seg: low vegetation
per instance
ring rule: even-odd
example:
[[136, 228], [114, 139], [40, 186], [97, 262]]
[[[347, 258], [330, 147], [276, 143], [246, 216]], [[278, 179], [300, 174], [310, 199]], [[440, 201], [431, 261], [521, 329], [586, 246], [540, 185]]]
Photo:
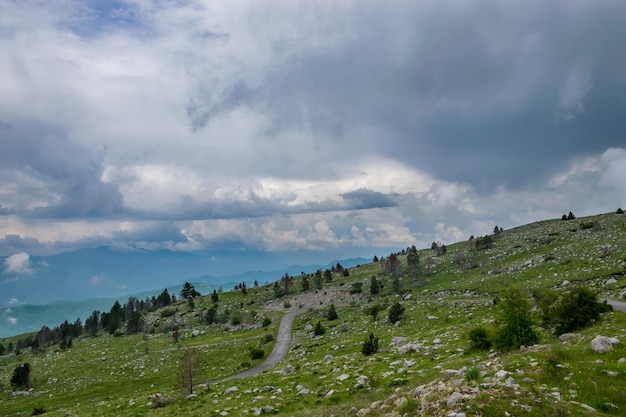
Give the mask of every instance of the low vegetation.
[[[309, 417], [361, 415], [376, 416], [465, 416], [626, 415], [626, 341], [626, 314], [612, 310], [601, 299], [623, 299], [626, 292], [626, 218], [616, 212], [587, 218], [570, 215], [505, 231], [498, 227], [486, 236], [446, 245], [438, 241], [420, 251], [412, 246], [396, 253], [379, 255], [371, 263], [347, 269], [338, 264], [325, 272], [278, 277], [274, 284], [242, 283], [231, 290], [201, 296], [190, 283], [178, 297], [164, 290], [158, 298], [117, 303], [107, 313], [96, 312], [84, 322], [65, 322], [56, 327], [0, 340], [0, 415], [239, 416], [268, 414]], [[222, 380], [261, 364], [273, 349], [280, 320], [287, 311], [304, 310], [295, 320], [291, 348], [281, 363], [264, 373], [233, 381]]]

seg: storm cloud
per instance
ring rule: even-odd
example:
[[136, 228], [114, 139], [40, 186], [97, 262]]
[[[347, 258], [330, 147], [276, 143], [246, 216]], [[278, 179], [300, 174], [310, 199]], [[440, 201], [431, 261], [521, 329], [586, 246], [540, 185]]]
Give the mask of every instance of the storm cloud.
[[54, 1], [42, 3], [0, 0], [3, 16], [0, 27], [0, 254], [43, 253], [103, 245], [125, 245], [152, 249], [201, 250], [223, 246], [275, 251], [296, 250], [372, 252], [411, 245], [428, 246], [432, 240], [452, 241], [489, 232], [496, 225], [508, 227], [573, 211], [579, 216], [614, 210], [626, 204], [624, 133], [626, 129], [626, 55], [621, 44], [626, 34], [626, 4], [619, 1], [594, 2], [400, 1], [390, 5], [372, 1], [322, 3], [271, 1], [258, 2]]

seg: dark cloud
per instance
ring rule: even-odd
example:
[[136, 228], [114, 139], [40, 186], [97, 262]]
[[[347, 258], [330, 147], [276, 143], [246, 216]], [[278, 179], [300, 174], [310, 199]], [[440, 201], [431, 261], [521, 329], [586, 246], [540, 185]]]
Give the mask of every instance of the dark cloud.
[[[626, 2], [573, 3], [563, 2], [545, 2], [470, 2], [454, 8], [445, 3], [404, 5], [392, 8], [373, 3], [353, 11], [345, 33], [318, 47], [305, 44], [285, 56], [279, 64], [266, 69], [264, 81], [258, 88], [250, 88], [242, 79], [230, 84], [219, 94], [199, 94], [193, 100], [193, 110], [203, 106], [204, 112], [189, 112], [193, 130], [201, 129], [214, 117], [244, 106], [263, 112], [272, 120], [271, 132], [306, 129], [331, 141], [356, 141], [351, 136], [356, 127], [387, 133], [377, 141], [376, 148], [354, 150], [382, 153], [426, 171], [441, 179], [464, 182], [486, 189], [504, 185], [516, 188], [541, 181], [558, 170], [564, 169], [573, 157], [603, 152], [608, 147], [622, 145], [626, 123], [625, 83], [626, 59], [619, 40], [626, 36]], [[334, 31], [346, 23], [343, 16], [328, 23]]]
[[[10, 176], [13, 182], [19, 177], [31, 180], [25, 187], [32, 193], [29, 197], [36, 201], [36, 206], [32, 209], [33, 202], [23, 202], [20, 206], [4, 208], [4, 210], [28, 217], [37, 218], [104, 217], [120, 214], [123, 210], [123, 198], [116, 184], [102, 182], [102, 154], [65, 138], [64, 132], [58, 128], [30, 122], [28, 126], [20, 125], [9, 131], [0, 131], [0, 163], [3, 169], [0, 174]], [[24, 198], [20, 183], [14, 189], [16, 201]], [[20, 175], [12, 175], [15, 171]], [[42, 206], [41, 200], [46, 200]]]
[[389, 195], [374, 191], [365, 189], [361, 189], [342, 194], [342, 196], [348, 203], [350, 207], [350, 210], [394, 207], [398, 205], [396, 201]]

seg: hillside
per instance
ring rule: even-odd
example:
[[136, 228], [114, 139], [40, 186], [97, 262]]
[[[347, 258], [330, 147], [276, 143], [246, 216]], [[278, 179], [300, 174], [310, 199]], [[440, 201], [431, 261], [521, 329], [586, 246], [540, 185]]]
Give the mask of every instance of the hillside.
[[[288, 294], [278, 294], [285, 283], [220, 294], [212, 325], [206, 322], [214, 303], [209, 295], [144, 313], [145, 333], [125, 334], [121, 330], [112, 335], [100, 329], [95, 338], [84, 335], [73, 339], [70, 348], [62, 349], [59, 344], [40, 347], [37, 354], [28, 349], [0, 356], [0, 415], [118, 415], [237, 416], [271, 414], [290, 416], [465, 416], [626, 415], [626, 349], [623, 343], [614, 344], [611, 351], [600, 355], [591, 349], [590, 341], [599, 335], [626, 340], [626, 313], [605, 312], [597, 322], [562, 340], [549, 329], [540, 327], [539, 310], [533, 310], [539, 341], [536, 345], [508, 350], [469, 350], [469, 331], [482, 325], [490, 334], [499, 331], [501, 306], [497, 302], [510, 287], [521, 288], [531, 303], [530, 293], [567, 295], [579, 284], [596, 292], [600, 298], [622, 299], [626, 288], [626, 216], [611, 213], [578, 219], [544, 221], [449, 245], [445, 248], [421, 249], [417, 269], [411, 272], [405, 252], [399, 254], [400, 267], [388, 272], [388, 259], [348, 268], [349, 274], [334, 273], [315, 290], [315, 275], [305, 275], [312, 289], [304, 291], [301, 275], [287, 283]], [[291, 349], [277, 366], [260, 374], [229, 382], [214, 382], [263, 363], [253, 352], [268, 355], [273, 346], [281, 316], [302, 307], [307, 311], [295, 319]], [[177, 373], [186, 347], [200, 355], [193, 396], [176, 387]], [[10, 387], [11, 374], [18, 364], [28, 362], [32, 367], [32, 390], [17, 390]], [[365, 357], [360, 349], [370, 333], [379, 339], [379, 351]], [[398, 302], [405, 308], [403, 319], [393, 324], [386, 320], [392, 306]], [[373, 275], [382, 286], [376, 295], [369, 292]], [[339, 318], [328, 320], [329, 304], [335, 304]], [[0, 339], [4, 347], [27, 336]], [[326, 331], [316, 336], [314, 329], [318, 322]], [[371, 313], [373, 305], [380, 310], [376, 321]], [[175, 343], [173, 333], [178, 332], [180, 341]]]

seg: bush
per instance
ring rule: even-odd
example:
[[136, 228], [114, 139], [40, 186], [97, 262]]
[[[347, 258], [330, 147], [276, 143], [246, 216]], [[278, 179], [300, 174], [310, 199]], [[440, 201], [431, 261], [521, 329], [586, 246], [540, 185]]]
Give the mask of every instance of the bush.
[[326, 330], [323, 326], [320, 321], [318, 321], [314, 329], [314, 334], [317, 336], [323, 335], [324, 334]]
[[379, 338], [375, 337], [374, 333], [370, 333], [368, 339], [367, 339], [362, 343], [362, 347], [361, 352], [364, 356], [368, 356], [378, 352], [379, 348]]
[[488, 331], [483, 327], [482, 326], [471, 329], [469, 333], [469, 341], [470, 349], [485, 351], [489, 350], [492, 345], [492, 340], [491, 336]]
[[465, 378], [468, 382], [477, 380], [480, 376], [480, 371], [479, 369], [475, 367], [470, 367], [472, 368], [468, 368], [465, 372]]
[[567, 295], [563, 297], [553, 310], [552, 317], [553, 322], [556, 323], [555, 330], [555, 334], [559, 335], [565, 333], [570, 332], [584, 328], [590, 325], [599, 319], [601, 313], [612, 310], [612, 306], [598, 302], [596, 294], [587, 288], [580, 286], [575, 288]]
[[262, 327], [268, 327], [272, 322], [270, 318], [269, 317], [265, 317], [263, 320], [262, 325]]
[[502, 293], [499, 305], [500, 311], [500, 320], [501, 326], [496, 339], [496, 343], [499, 348], [504, 349], [518, 348], [521, 346], [531, 346], [537, 343], [539, 339], [538, 334], [533, 330], [534, 322], [531, 311], [531, 304], [525, 294], [521, 289], [513, 287]]
[[250, 355], [252, 360], [255, 360], [263, 358], [265, 354], [265, 351], [262, 349], [254, 347], [250, 347], [249, 350]]
[[331, 304], [328, 311], [327, 315], [327, 319], [330, 321], [336, 320], [338, 318], [338, 314], [334, 305], [335, 304]]
[[397, 302], [391, 306], [389, 311], [388, 318], [389, 323], [395, 323], [402, 320], [404, 315], [405, 307], [403, 306], [398, 302]]
[[274, 337], [272, 334], [268, 333], [267, 333], [262, 336], [261, 341], [262, 344], [267, 344], [273, 341], [274, 341]]
[[10, 382], [11, 386], [19, 388], [30, 388], [30, 379], [31, 367], [29, 363], [25, 363], [17, 366], [14, 370]]
[[241, 324], [241, 320], [242, 321], [240, 316], [234, 315], [231, 319], [231, 324], [236, 326], [237, 325]]
[[372, 276], [370, 283], [370, 292], [373, 296], [374, 295], [378, 294], [380, 290], [380, 286], [377, 280], [376, 276]]

